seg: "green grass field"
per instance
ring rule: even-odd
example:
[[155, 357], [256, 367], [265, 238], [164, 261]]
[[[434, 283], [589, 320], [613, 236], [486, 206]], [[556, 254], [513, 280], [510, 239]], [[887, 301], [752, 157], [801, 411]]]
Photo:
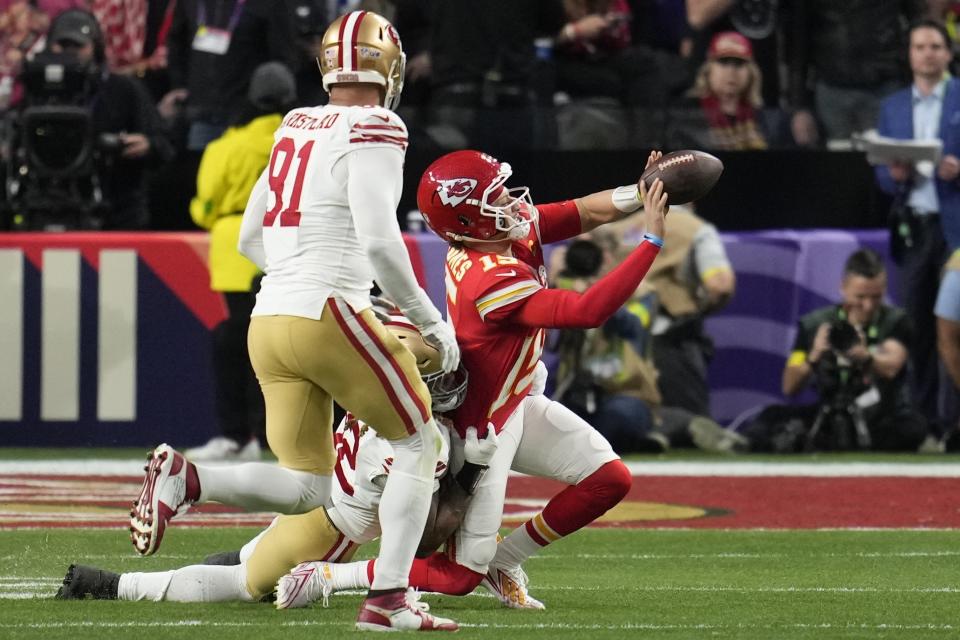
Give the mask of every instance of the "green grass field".
[[[960, 531], [767, 531], [590, 529], [559, 542], [528, 563], [532, 594], [546, 602], [547, 612], [506, 610], [480, 592], [464, 598], [425, 596], [438, 613], [452, 616], [462, 624], [460, 637], [558, 638], [911, 638], [955, 638], [960, 634], [959, 575]], [[171, 529], [157, 557], [136, 558], [123, 530], [0, 530], [0, 637], [22, 639], [145, 638], [159, 631], [162, 638], [243, 638], [272, 639], [357, 637], [351, 627], [361, 595], [347, 594], [331, 598], [330, 607], [279, 612], [267, 604], [197, 604], [97, 601], [58, 601], [51, 599], [69, 563], [80, 562], [119, 571], [160, 570], [190, 564], [212, 551], [237, 548], [257, 532], [253, 529]]]

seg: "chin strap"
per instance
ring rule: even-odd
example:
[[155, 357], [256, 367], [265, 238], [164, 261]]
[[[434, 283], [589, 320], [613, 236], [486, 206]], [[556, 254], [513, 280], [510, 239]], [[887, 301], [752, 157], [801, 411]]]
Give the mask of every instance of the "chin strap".
[[508, 234], [503, 237], [496, 239], [479, 239], [450, 232], [445, 233], [452, 241], [460, 242], [468, 241], [472, 243], [480, 243], [491, 244], [500, 243], [506, 241], [518, 241], [526, 238], [530, 231], [530, 221], [525, 222], [513, 227], [508, 232], [500, 232]]
[[453, 241], [460, 242], [468, 241], [471, 243], [493, 244], [502, 242], [511, 239], [507, 236], [499, 239], [490, 239], [484, 240], [458, 234], [447, 232], [447, 236]]

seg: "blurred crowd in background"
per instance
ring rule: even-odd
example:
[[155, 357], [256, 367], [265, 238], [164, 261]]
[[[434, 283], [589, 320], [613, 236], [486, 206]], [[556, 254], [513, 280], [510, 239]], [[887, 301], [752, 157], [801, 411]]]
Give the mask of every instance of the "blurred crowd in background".
[[[143, 134], [148, 141], [112, 140], [121, 145], [117, 185], [104, 185], [106, 196], [134, 210], [104, 220], [104, 228], [181, 228], [187, 212], [153, 211], [119, 183], [140, 183], [144, 171], [155, 190], [189, 192], [203, 147], [249, 113], [247, 92], [254, 69], [265, 61], [280, 61], [295, 76], [296, 88], [291, 106], [325, 103], [315, 62], [325, 27], [340, 14], [359, 8], [376, 11], [395, 23], [409, 57], [401, 113], [418, 148], [444, 150], [480, 146], [494, 154], [513, 149], [670, 149], [690, 147], [726, 150], [781, 148], [849, 148], [852, 135], [875, 126], [880, 99], [911, 81], [906, 53], [909, 23], [926, 17], [948, 25], [951, 47], [957, 46], [956, 20], [960, 4], [941, 0], [487, 0], [481, 3], [451, 0], [0, 0], [0, 110], [16, 112], [30, 105], [68, 103], [93, 108], [95, 133]], [[50, 33], [60, 13], [87, 9], [99, 24], [89, 37], [94, 47], [87, 77], [51, 89], [43, 55], [60, 46], [82, 48], [84, 39], [69, 28]], [[6, 123], [6, 155], [16, 155], [17, 124]], [[132, 80], [137, 86], [111, 79], [115, 75]], [[179, 168], [164, 176], [164, 167], [173, 163]]]
[[[922, 421], [902, 437], [885, 439], [849, 414], [842, 441], [814, 441], [810, 429], [826, 431], [838, 413], [810, 414], [797, 437], [793, 415], [737, 434], [710, 421], [706, 377], [710, 348], [702, 320], [732, 296], [735, 280], [714, 227], [691, 212], [670, 214], [672, 254], [650, 278], [654, 296], [644, 291], [603, 330], [557, 337], [559, 394], [624, 450], [653, 450], [688, 445], [722, 451], [871, 447], [942, 451], [957, 419], [936, 404], [936, 378], [948, 380], [936, 357], [938, 329], [945, 366], [960, 384], [960, 294], [951, 288], [933, 311], [941, 269], [960, 241], [960, 162], [952, 127], [960, 127], [960, 100], [950, 79], [959, 42], [960, 3], [943, 0], [283, 0], [0, 0], [0, 96], [4, 229], [161, 229], [208, 228], [224, 251], [212, 254], [213, 288], [226, 294], [233, 320], [218, 329], [215, 363], [226, 375], [218, 400], [226, 441], [221, 454], [240, 454], [263, 420], [251, 377], [230, 376], [238, 370], [256, 273], [231, 262], [239, 213], [267, 155], [281, 114], [295, 106], [326, 103], [317, 66], [324, 30], [336, 17], [354, 9], [373, 10], [394, 22], [407, 53], [406, 80], [399, 112], [410, 130], [411, 146], [431, 153], [469, 147], [507, 156], [513, 150], [636, 150], [694, 148], [724, 151], [855, 148], [859, 134], [877, 127], [893, 137], [941, 137], [945, 156], [935, 176], [906, 166], [878, 167], [877, 180], [903, 216], [896, 228], [911, 331], [890, 324], [893, 340], [920, 343], [909, 351]], [[628, 227], [617, 234], [583, 239], [552, 266], [555, 285], [584, 288], [637, 234]], [[829, 312], [796, 348], [785, 369], [784, 394], [791, 395], [799, 377], [807, 381], [824, 352], [846, 355], [826, 342]], [[860, 256], [838, 280], [886, 289], [885, 275], [872, 256]], [[859, 346], [879, 347], [887, 337], [860, 332], [856, 366], [878, 367]], [[906, 385], [906, 354], [897, 368], [882, 375]], [[832, 313], [846, 316], [858, 302], [852, 292]], [[912, 40], [917, 24], [926, 24], [925, 39]], [[944, 112], [951, 131], [937, 127]], [[927, 93], [937, 98], [926, 112]]]

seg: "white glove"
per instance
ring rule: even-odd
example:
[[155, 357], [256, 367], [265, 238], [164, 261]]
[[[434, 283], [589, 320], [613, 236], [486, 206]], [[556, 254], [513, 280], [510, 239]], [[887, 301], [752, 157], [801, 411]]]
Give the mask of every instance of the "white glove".
[[544, 363], [540, 359], [535, 367], [534, 376], [531, 389], [528, 395], [532, 396], [543, 395], [545, 390], [546, 384], [548, 377], [548, 372]]
[[482, 440], [478, 438], [478, 432], [477, 428], [473, 426], [467, 427], [464, 442], [464, 457], [467, 462], [482, 466], [489, 466], [489, 463], [496, 451], [498, 446], [498, 438], [493, 423], [488, 423], [486, 437]]
[[455, 334], [451, 326], [447, 322], [439, 321], [427, 325], [419, 330], [425, 342], [439, 351], [442, 359], [442, 368], [445, 373], [449, 373], [457, 368], [460, 360], [460, 353]]

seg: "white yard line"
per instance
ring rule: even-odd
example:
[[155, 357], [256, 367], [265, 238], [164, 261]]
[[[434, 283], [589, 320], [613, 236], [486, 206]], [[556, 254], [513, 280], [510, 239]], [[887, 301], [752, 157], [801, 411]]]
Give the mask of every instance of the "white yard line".
[[[903, 624], [871, 623], [805, 623], [759, 624], [742, 623], [730, 624], [710, 624], [704, 623], [684, 624], [634, 623], [612, 624], [584, 624], [553, 622], [537, 623], [459, 623], [461, 628], [520, 630], [554, 629], [559, 630], [584, 631], [595, 630], [700, 631], [768, 630], [770, 631], [808, 629], [832, 631], [847, 630], [880, 631], [932, 631], [955, 632], [960, 626], [951, 624], [933, 623]], [[243, 628], [268, 627], [331, 627], [352, 626], [354, 621], [319, 619], [283, 622], [271, 621], [237, 622], [225, 622], [202, 620], [105, 622], [83, 621], [20, 623], [0, 623], [0, 629], [60, 629], [81, 628], [128, 629], [151, 628]]]
[[[593, 560], [668, 560], [730, 559], [734, 560], [749, 559], [795, 558], [801, 555], [796, 553], [729, 553], [719, 552], [711, 554], [658, 554], [654, 553], [636, 554], [537, 554], [530, 557], [527, 561], [580, 559]], [[860, 552], [851, 554], [829, 553], [819, 553], [801, 554], [805, 558], [841, 558], [848, 557], [871, 558], [919, 558], [960, 556], [960, 551], [943, 551], [872, 552]]]
[[[960, 593], [960, 587], [952, 586], [885, 587], [832, 585], [794, 586], [762, 586], [746, 587], [731, 585], [646, 585], [639, 584], [621, 588], [621, 590], [638, 593], [736, 593], [740, 594], [803, 593], [860, 594], [953, 594]], [[42, 577], [0, 584], [0, 599], [52, 598], [61, 580]], [[601, 592], [610, 590], [610, 587], [595, 585], [541, 585], [534, 589], [539, 592], [573, 591], [584, 592]], [[476, 597], [491, 597], [487, 592], [475, 591], [469, 596]], [[360, 592], [338, 592], [337, 596], [356, 595]]]
[[[806, 477], [937, 477], [960, 478], [960, 463], [948, 462], [932, 462], [919, 458], [917, 462], [843, 462], [715, 461], [627, 461], [627, 466], [635, 476], [703, 476], [748, 477], [793, 476]], [[138, 476], [143, 473], [143, 460], [88, 459], [0, 461], [0, 474], [86, 475], [109, 476]]]

